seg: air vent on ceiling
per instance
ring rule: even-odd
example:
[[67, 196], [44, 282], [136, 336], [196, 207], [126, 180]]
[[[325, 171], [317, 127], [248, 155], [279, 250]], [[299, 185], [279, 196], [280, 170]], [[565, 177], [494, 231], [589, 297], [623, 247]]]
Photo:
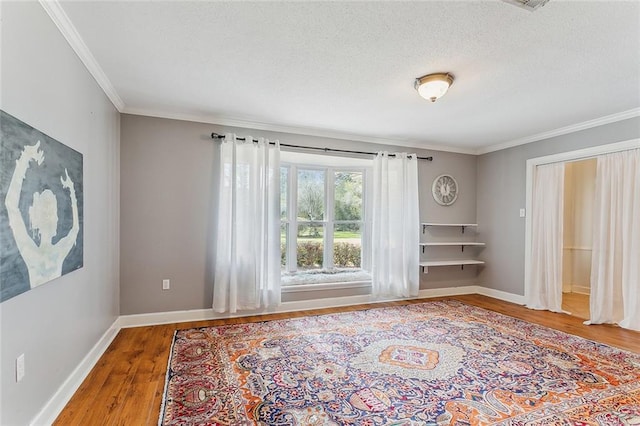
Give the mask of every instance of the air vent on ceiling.
[[549, 0], [503, 0], [503, 1], [517, 6], [530, 11], [534, 11], [541, 7], [545, 5]]

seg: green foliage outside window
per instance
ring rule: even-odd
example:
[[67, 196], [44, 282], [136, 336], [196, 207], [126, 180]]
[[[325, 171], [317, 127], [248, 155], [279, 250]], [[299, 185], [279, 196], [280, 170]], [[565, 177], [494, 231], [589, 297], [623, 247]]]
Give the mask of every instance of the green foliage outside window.
[[[314, 269], [322, 267], [323, 259], [323, 244], [319, 241], [301, 241], [297, 243], [298, 263], [298, 268], [303, 269]], [[343, 242], [336, 242], [334, 245], [334, 266], [338, 268], [361, 268], [361, 248], [359, 244]], [[281, 247], [281, 265], [285, 266], [286, 245], [282, 242]]]

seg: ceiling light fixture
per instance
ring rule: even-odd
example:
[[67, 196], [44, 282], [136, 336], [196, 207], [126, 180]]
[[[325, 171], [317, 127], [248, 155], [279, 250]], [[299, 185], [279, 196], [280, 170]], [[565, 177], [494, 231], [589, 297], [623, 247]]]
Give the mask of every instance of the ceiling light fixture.
[[414, 85], [415, 88], [422, 97], [431, 101], [434, 102], [445, 94], [454, 81], [454, 77], [448, 73], [435, 73], [433, 74], [429, 74], [419, 78], [416, 78]]
[[502, 0], [504, 1], [530, 11], [532, 12], [540, 8], [546, 4], [550, 0]]

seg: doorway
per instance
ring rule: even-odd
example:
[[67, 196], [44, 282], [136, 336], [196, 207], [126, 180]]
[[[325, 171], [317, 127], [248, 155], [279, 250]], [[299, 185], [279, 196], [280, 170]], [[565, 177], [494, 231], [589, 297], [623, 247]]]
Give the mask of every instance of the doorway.
[[[569, 195], [573, 194], [568, 202], [561, 193], [554, 202], [560, 209], [567, 203], [569, 212], [555, 214], [555, 223], [562, 220], [563, 228], [566, 220], [564, 216], [572, 211], [581, 215], [579, 219], [573, 217], [567, 220], [567, 228], [572, 235], [565, 236], [561, 228], [555, 235], [562, 238], [547, 240], [557, 255], [551, 256], [551, 269], [540, 269], [540, 251], [536, 252], [536, 267], [533, 266], [533, 243], [534, 221], [533, 216], [534, 180], [544, 175], [536, 173], [540, 166], [545, 166], [544, 176], [549, 176], [550, 166], [556, 164], [565, 165], [595, 158], [602, 155], [631, 150], [640, 148], [640, 139], [633, 140], [529, 159], [526, 165], [526, 207], [525, 230], [525, 304], [532, 309], [562, 310], [593, 321], [595, 316], [597, 323], [607, 322], [616, 323], [621, 321], [617, 318], [611, 319], [608, 294], [602, 294], [601, 280], [602, 276], [598, 273], [598, 300], [607, 301], [598, 304], [598, 309], [595, 314], [590, 311], [589, 295], [584, 293], [591, 292], [591, 248], [596, 236], [582, 231], [592, 229], [592, 225], [586, 225], [594, 222], [593, 208], [585, 208], [584, 204], [589, 199], [588, 193], [595, 190], [587, 188], [565, 190]], [[579, 171], [571, 170], [572, 175], [568, 180], [574, 184], [577, 178], [593, 173], [586, 164], [577, 166]], [[545, 281], [541, 289], [540, 272], [553, 279]], [[637, 312], [635, 308], [627, 308], [629, 313]], [[630, 321], [626, 317], [620, 324], [625, 324]], [[597, 204], [595, 197], [591, 197], [593, 205]], [[536, 231], [536, 239], [540, 239], [540, 232]], [[559, 179], [558, 183], [564, 187], [564, 181]], [[540, 209], [535, 219], [540, 220]], [[538, 188], [536, 194], [545, 193]], [[565, 177], [561, 172], [557, 179]], [[635, 263], [624, 261], [628, 266]], [[625, 285], [633, 281], [626, 279]], [[553, 208], [542, 211], [552, 212]], [[598, 238], [602, 239], [602, 234], [598, 233]], [[564, 256], [565, 252], [570, 252], [569, 256]], [[560, 309], [560, 301], [565, 302]], [[631, 315], [633, 322], [637, 316]], [[535, 250], [540, 248], [537, 242]], [[604, 315], [601, 306], [605, 306]], [[555, 183], [550, 183], [551, 189]], [[568, 167], [574, 168], [573, 164]]]
[[564, 180], [563, 237], [562, 310], [574, 316], [584, 319], [589, 319], [589, 304], [593, 227], [593, 216], [595, 196], [595, 188], [597, 160], [593, 158], [566, 162], [564, 166]]

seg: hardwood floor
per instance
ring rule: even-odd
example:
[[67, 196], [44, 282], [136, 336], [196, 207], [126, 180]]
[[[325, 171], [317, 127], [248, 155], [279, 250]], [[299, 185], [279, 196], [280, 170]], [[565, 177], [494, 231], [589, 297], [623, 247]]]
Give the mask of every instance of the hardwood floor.
[[589, 319], [590, 316], [589, 295], [578, 293], [563, 293], [562, 298], [562, 309], [566, 311], [571, 313], [571, 315], [584, 319]]
[[219, 320], [194, 322], [122, 329], [62, 412], [54, 424], [59, 425], [157, 425], [171, 341], [175, 330], [188, 328], [299, 317], [380, 307], [397, 306], [436, 300], [452, 299], [491, 310], [620, 348], [640, 353], [640, 333], [608, 325], [584, 326], [581, 318], [563, 314], [530, 310], [518, 305], [479, 295], [467, 295], [453, 297], [384, 303], [278, 314]]

